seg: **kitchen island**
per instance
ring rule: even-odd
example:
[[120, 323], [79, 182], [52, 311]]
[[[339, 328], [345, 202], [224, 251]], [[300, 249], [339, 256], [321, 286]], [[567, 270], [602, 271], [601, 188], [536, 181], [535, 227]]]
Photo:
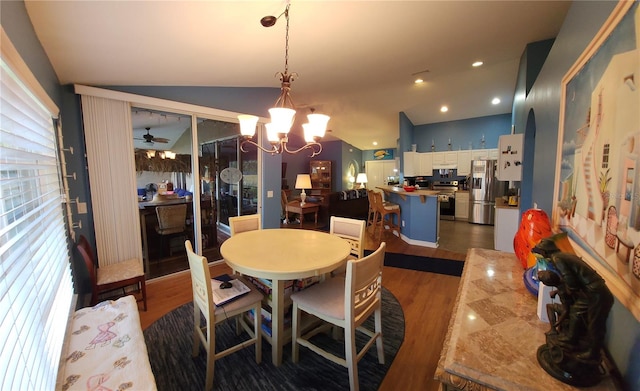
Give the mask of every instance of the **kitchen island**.
[[401, 215], [401, 220], [398, 225], [402, 228], [400, 237], [409, 244], [427, 247], [438, 247], [440, 213], [439, 208], [437, 195], [439, 191], [429, 190], [416, 190], [412, 192], [405, 191], [402, 187], [392, 186], [379, 186], [378, 189], [384, 192], [386, 200], [400, 205]]

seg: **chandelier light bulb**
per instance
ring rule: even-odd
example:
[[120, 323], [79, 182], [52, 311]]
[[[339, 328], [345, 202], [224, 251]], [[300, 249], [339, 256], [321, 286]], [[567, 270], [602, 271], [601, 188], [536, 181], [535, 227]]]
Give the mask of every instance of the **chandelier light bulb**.
[[268, 141], [273, 144], [277, 144], [278, 143], [280, 139], [278, 133], [279, 133], [277, 127], [274, 123], [268, 123], [264, 126], [266, 127], [266, 132]]
[[255, 134], [258, 117], [251, 115], [238, 115], [240, 126], [241, 135], [248, 137], [253, 137]]
[[311, 143], [314, 142], [314, 135], [315, 133], [313, 127], [310, 123], [304, 123], [306, 124], [302, 124], [304, 134], [304, 138], [307, 143]]
[[326, 130], [328, 122], [330, 118], [329, 116], [322, 114], [310, 114], [306, 117], [308, 117], [309, 122], [312, 126], [312, 130], [314, 134], [314, 136], [320, 138], [324, 137]]
[[282, 133], [286, 134], [290, 131], [296, 111], [294, 109], [286, 108], [270, 108], [269, 111], [273, 125], [278, 133]]

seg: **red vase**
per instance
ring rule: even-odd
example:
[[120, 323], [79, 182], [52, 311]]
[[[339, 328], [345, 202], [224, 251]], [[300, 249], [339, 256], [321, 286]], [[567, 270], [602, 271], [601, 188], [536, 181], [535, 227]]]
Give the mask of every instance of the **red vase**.
[[531, 252], [532, 248], [536, 246], [542, 239], [552, 235], [550, 220], [545, 212], [540, 209], [529, 209], [523, 213], [519, 228], [514, 238], [514, 250], [517, 257], [525, 269], [532, 267], [537, 264], [535, 257]]

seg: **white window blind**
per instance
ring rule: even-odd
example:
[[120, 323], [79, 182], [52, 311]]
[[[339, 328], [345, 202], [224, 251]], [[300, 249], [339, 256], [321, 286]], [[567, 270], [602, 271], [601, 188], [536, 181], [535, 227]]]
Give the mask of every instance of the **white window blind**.
[[51, 113], [22, 82], [5, 60], [5, 53], [3, 49], [0, 79], [0, 390], [54, 390], [73, 292], [61, 189], [61, 179], [56, 146], [56, 136]]
[[142, 248], [138, 200], [135, 194], [136, 184], [136, 176], [130, 106], [128, 102], [85, 95], [81, 97], [87, 158], [98, 262], [100, 266], [111, 265], [134, 258], [139, 259], [142, 263]]

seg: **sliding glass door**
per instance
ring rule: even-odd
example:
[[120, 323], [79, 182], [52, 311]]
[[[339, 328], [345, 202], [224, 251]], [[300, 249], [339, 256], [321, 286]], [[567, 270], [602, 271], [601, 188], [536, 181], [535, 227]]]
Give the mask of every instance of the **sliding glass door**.
[[183, 242], [188, 239], [193, 241], [195, 229], [193, 201], [194, 179], [192, 169], [191, 138], [191, 116], [173, 112], [134, 107], [131, 112], [133, 131], [139, 215], [144, 258], [147, 275], [152, 278], [187, 269], [186, 254]]
[[238, 124], [212, 120], [198, 120], [198, 143], [201, 147], [201, 161], [206, 162], [205, 167], [201, 167], [201, 172], [205, 168], [203, 181], [211, 191], [210, 196], [212, 204], [218, 213], [216, 221], [224, 230], [228, 230], [229, 217], [257, 213], [258, 207], [257, 152], [241, 153]]

